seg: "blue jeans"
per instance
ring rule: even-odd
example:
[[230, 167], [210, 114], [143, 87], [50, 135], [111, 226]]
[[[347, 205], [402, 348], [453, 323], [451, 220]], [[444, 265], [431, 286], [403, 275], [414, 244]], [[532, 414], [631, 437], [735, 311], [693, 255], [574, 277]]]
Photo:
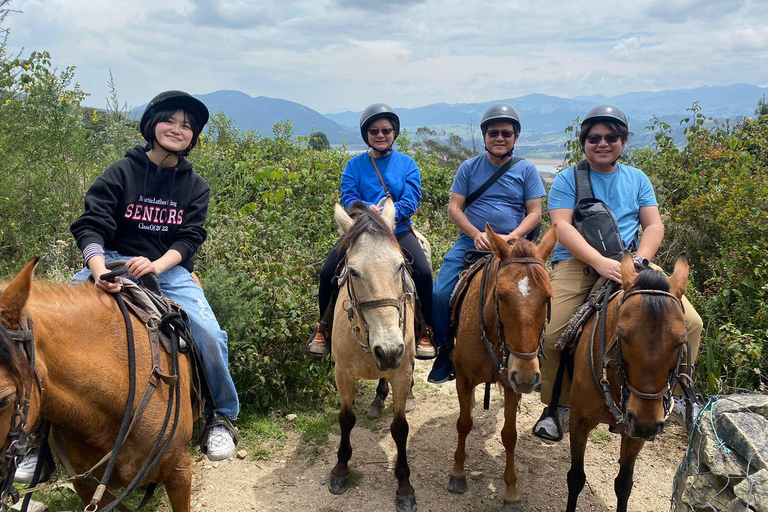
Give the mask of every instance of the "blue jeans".
[[[194, 281], [190, 272], [181, 266], [177, 265], [157, 276], [161, 289], [167, 297], [181, 306], [189, 316], [189, 328], [199, 351], [218, 411], [232, 420], [237, 418], [239, 411], [239, 401], [233, 381], [228, 369], [228, 360], [227, 333], [221, 329], [215, 316], [202, 290]], [[72, 279], [73, 283], [86, 281], [91, 275], [90, 269], [86, 268], [76, 274]], [[104, 260], [130, 259], [130, 256], [121, 255], [114, 251], [106, 251]]]
[[445, 255], [434, 284], [433, 293], [432, 320], [436, 346], [444, 349], [450, 321], [450, 297], [458, 281], [459, 275], [465, 266], [463, 258], [465, 251], [475, 248], [474, 243], [468, 236], [462, 234], [457, 241]]

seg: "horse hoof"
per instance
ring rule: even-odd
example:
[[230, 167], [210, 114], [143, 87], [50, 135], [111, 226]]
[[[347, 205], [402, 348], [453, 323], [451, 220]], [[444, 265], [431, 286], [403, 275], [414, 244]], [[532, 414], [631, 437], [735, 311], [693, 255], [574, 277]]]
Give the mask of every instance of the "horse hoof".
[[505, 501], [503, 505], [502, 512], [523, 512], [522, 502], [520, 501]]
[[371, 405], [366, 415], [368, 419], [376, 419], [380, 418], [383, 412], [384, 408]]
[[448, 491], [455, 494], [464, 494], [467, 490], [467, 484], [466, 477], [459, 478], [457, 477], [451, 476], [449, 482]]
[[396, 495], [396, 508], [397, 512], [416, 512], [417, 508], [416, 500], [415, 495], [405, 496]]
[[415, 398], [413, 397], [408, 397], [406, 401], [405, 410], [406, 414], [412, 412], [415, 408]]
[[332, 474], [329, 484], [329, 489], [332, 494], [338, 495], [342, 494], [348, 490], [349, 485], [349, 481], [348, 477], [341, 478], [336, 476]]

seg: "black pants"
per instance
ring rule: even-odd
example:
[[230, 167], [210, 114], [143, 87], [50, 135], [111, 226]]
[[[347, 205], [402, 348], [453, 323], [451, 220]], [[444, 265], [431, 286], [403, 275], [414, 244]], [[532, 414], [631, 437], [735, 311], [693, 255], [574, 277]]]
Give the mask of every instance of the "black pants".
[[[432, 325], [431, 313], [432, 307], [432, 277], [429, 263], [418, 241], [410, 231], [404, 231], [396, 235], [397, 240], [412, 268], [412, 275], [421, 306], [422, 311], [427, 325]], [[344, 253], [338, 250], [340, 240], [338, 240], [330, 252], [320, 272], [319, 297], [320, 317], [324, 314], [331, 301], [333, 293], [337, 288], [334, 278], [336, 269], [338, 265], [344, 257]]]

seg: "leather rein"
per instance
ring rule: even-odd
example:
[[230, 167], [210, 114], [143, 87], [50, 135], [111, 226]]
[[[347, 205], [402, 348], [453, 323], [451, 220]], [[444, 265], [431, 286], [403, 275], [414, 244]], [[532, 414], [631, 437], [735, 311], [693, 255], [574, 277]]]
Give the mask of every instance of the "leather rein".
[[[630, 395], [649, 401], [663, 399], [665, 421], [672, 409], [672, 388], [675, 381], [679, 381], [685, 391], [686, 395], [693, 392], [689, 376], [680, 373], [681, 364], [685, 361], [690, 366], [690, 351], [687, 341], [681, 344], [678, 354], [677, 362], [662, 389], [654, 393], [646, 393], [637, 389], [629, 383], [621, 350], [622, 338], [618, 333], [613, 343], [606, 349], [605, 339], [607, 310], [611, 301], [623, 292], [614, 288], [619, 285], [614, 282], [610, 282], [601, 308], [599, 321], [594, 322], [590, 337], [589, 358], [591, 371], [595, 385], [601, 393], [607, 406], [614, 417], [616, 424], [610, 431], [617, 432], [623, 431], [627, 428], [626, 415], [626, 405]], [[632, 296], [659, 296], [672, 299], [680, 309], [684, 311], [681, 299], [671, 293], [660, 290], [630, 290], [621, 297], [617, 312], [617, 316], [623, 304]], [[616, 403], [611, 392], [609, 381], [608, 368], [612, 359], [606, 358], [607, 352], [612, 348], [616, 349], [615, 363], [619, 381], [620, 404]], [[595, 367], [594, 344], [598, 323], [600, 324], [600, 339], [599, 362], [601, 373], [599, 378]]]
[[[532, 360], [541, 355], [546, 323], [543, 325], [539, 338], [537, 350], [533, 352], [523, 353], [516, 350], [506, 341], [503, 324], [501, 320], [497, 287], [499, 270], [510, 264], [535, 265], [545, 266], [544, 261], [531, 257], [525, 257], [511, 258], [501, 261], [496, 257], [487, 259], [483, 267], [479, 301], [479, 325], [482, 339], [490, 355], [495, 367], [494, 383], [507, 368], [510, 356], [525, 360]], [[496, 278], [493, 284], [493, 298], [496, 317], [496, 328], [498, 343], [494, 345], [488, 337], [484, 320], [483, 312], [485, 307], [485, 291], [490, 273], [490, 266], [497, 261]], [[551, 301], [547, 301], [547, 322], [549, 321], [551, 308]], [[501, 359], [496, 356], [496, 352], [501, 348], [502, 354]]]

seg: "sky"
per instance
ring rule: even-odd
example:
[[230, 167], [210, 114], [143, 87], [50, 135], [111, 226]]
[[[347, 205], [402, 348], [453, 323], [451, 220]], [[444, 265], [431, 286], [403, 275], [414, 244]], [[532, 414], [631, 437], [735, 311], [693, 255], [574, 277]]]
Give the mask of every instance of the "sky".
[[674, 89], [742, 83], [768, 87], [768, 10], [765, 0], [636, 0], [632, 1], [524, 0], [158, 0], [12, 0], [9, 7], [22, 12], [9, 14], [4, 24], [11, 31], [6, 44], [12, 52], [50, 51], [55, 67], [76, 66], [75, 78], [89, 95], [86, 106], [106, 107], [110, 69], [121, 101], [135, 107], [146, 103], [161, 90], [180, 89], [197, 95], [225, 89], [299, 102], [322, 113], [361, 110], [370, 103], [381, 102], [405, 109], [435, 103], [474, 103], [540, 93], [564, 97], [599, 94], [608, 96], [637, 91]]

